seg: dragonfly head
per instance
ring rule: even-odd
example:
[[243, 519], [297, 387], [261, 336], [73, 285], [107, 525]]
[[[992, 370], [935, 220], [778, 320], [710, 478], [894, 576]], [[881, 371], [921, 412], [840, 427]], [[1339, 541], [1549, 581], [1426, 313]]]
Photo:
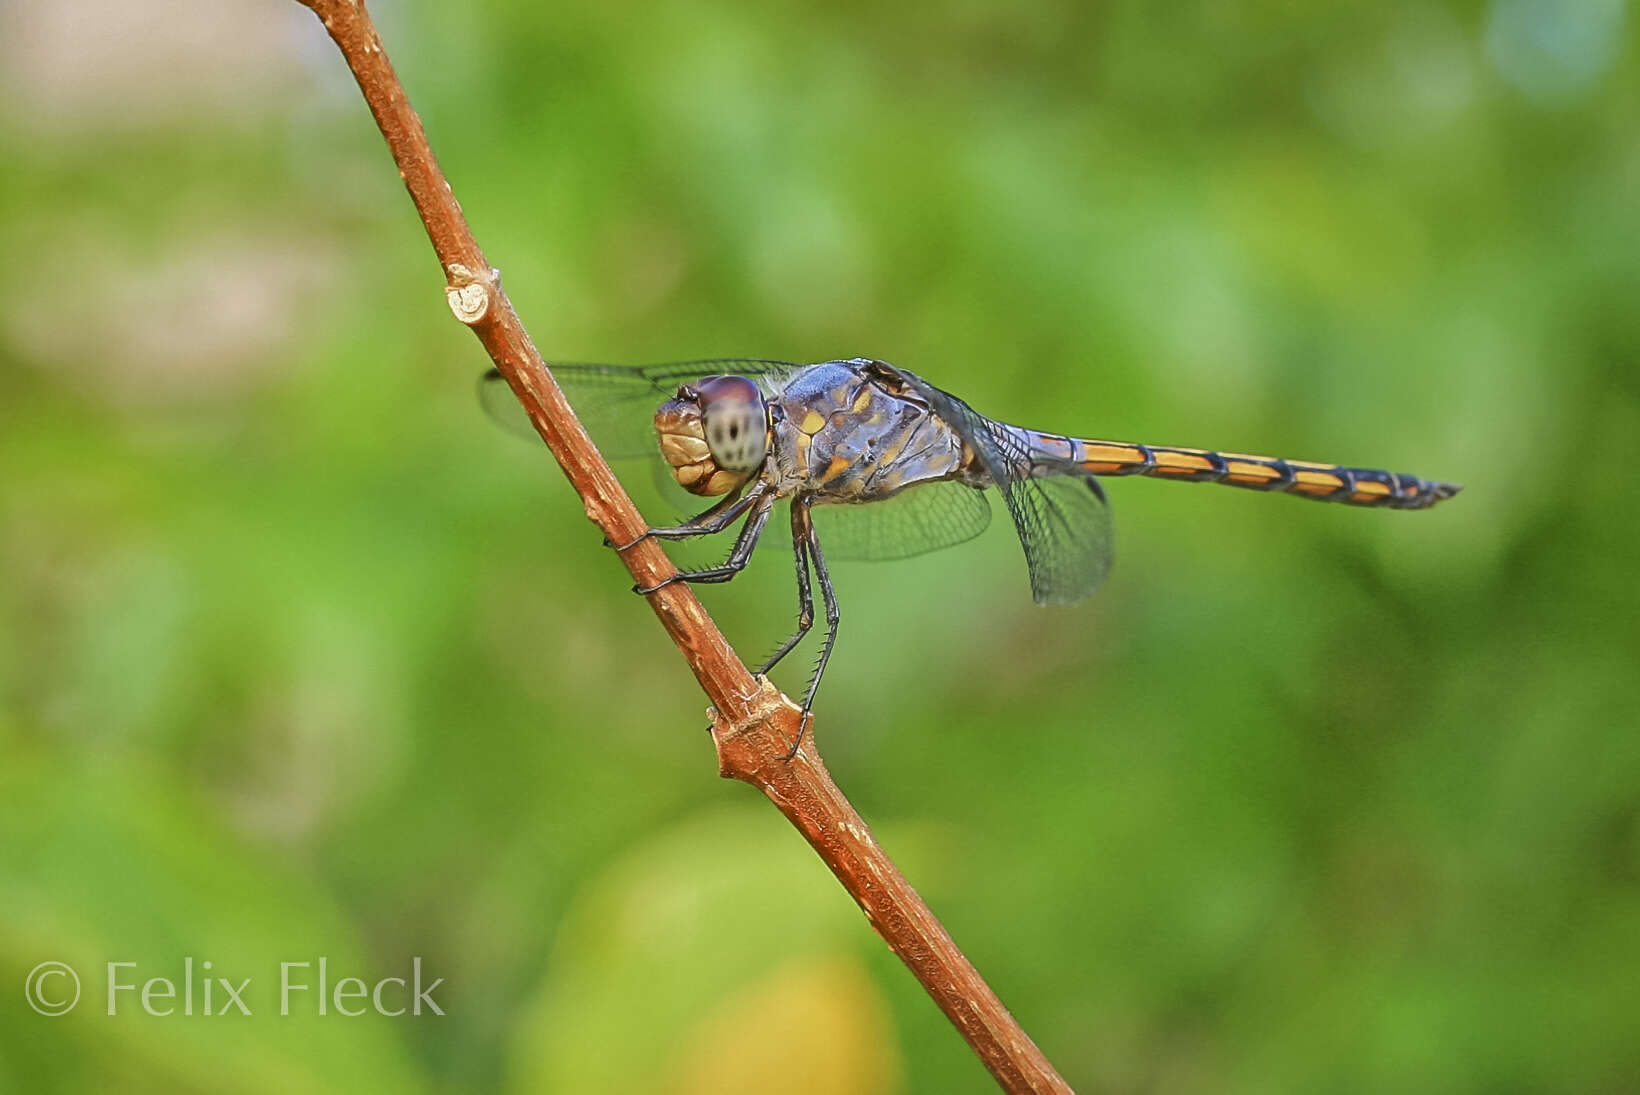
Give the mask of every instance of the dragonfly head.
[[657, 409], [654, 420], [661, 451], [678, 483], [690, 493], [706, 496], [725, 494], [741, 485], [761, 467], [768, 450], [769, 426], [766, 405], [756, 383], [745, 377], [724, 375], [708, 377], [678, 389], [676, 396]]

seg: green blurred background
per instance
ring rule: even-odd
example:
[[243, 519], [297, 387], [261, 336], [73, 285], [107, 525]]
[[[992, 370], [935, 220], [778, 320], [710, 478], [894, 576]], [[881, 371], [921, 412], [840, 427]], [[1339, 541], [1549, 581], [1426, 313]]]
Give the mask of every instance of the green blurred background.
[[[967, 952], [1066, 1076], [1083, 1092], [1612, 1092], [1640, 1090], [1640, 759], [1634, 477], [1640, 454], [1640, 84], [1633, 11], [1614, 1], [946, 5], [416, 2], [375, 5], [386, 42], [475, 230], [548, 358], [642, 362], [712, 355], [877, 356], [912, 368], [992, 414], [1039, 428], [1387, 467], [1468, 484], [1460, 498], [1430, 513], [1383, 513], [1151, 481], [1112, 482], [1119, 564], [1102, 595], [1070, 611], [1035, 608], [1011, 530], [912, 563], [835, 566], [845, 616], [817, 727], [834, 774]], [[483, 353], [444, 307], [441, 275], [363, 104], [313, 17], [289, 0], [71, 1], [0, 6], [0, 568], [0, 1090], [15, 1091], [985, 1092], [985, 1072], [800, 841], [751, 789], [717, 780], [698, 689], [546, 455], [492, 428], [472, 396]], [[280, 964], [325, 956], [334, 977], [437, 976], [443, 1016], [278, 1016]], [[248, 986], [252, 1015], [148, 1017], [128, 991], [106, 1015], [106, 963], [180, 983], [187, 957]], [[748, 657], [785, 634], [795, 607], [789, 559], [775, 550], [705, 602]], [[76, 968], [84, 997], [66, 1017], [36, 1015], [22, 989], [42, 961]]]

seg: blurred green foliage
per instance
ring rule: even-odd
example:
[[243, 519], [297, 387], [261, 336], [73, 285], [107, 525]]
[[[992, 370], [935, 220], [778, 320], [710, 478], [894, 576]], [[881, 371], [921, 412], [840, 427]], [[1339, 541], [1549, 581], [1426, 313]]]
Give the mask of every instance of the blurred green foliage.
[[[1640, 1088], [1640, 777], [1635, 480], [1640, 432], [1640, 74], [1623, 3], [1039, 4], [382, 3], [384, 38], [481, 241], [549, 357], [637, 362], [740, 353], [809, 360], [866, 353], [912, 368], [996, 416], [1047, 429], [1391, 467], [1469, 485], [1431, 513], [1381, 513], [1154, 482], [1113, 482], [1120, 560], [1105, 592], [1071, 611], [1034, 608], [1011, 531], [910, 563], [835, 567], [845, 618], [817, 724], [832, 769], [959, 941], [1067, 1077], [1083, 1092], [1616, 1092]], [[282, 0], [144, 6], [77, 0], [0, 11], [0, 243], [0, 911], [0, 1091], [984, 1091], [985, 1073], [800, 842], [750, 790], [716, 780], [697, 689], [545, 455], [490, 428], [472, 399], [482, 353], [446, 313], [439, 273], [365, 110], [311, 15]], [[317, 959], [368, 980], [403, 975], [420, 955], [445, 1016], [278, 1017], [279, 963]], [[106, 1015], [106, 962], [177, 980], [188, 956], [251, 986], [252, 1017]], [[788, 561], [774, 551], [706, 603], [749, 656], [784, 634], [795, 606]], [[53, 959], [79, 970], [85, 998], [67, 1017], [40, 1017], [21, 998], [31, 969]]]

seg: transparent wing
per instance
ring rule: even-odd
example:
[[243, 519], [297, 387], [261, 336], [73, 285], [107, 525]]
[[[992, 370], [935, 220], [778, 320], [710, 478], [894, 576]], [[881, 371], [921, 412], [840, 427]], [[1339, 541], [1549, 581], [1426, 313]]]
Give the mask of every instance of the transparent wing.
[[1002, 491], [1026, 557], [1036, 603], [1070, 604], [1092, 595], [1108, 574], [1113, 556], [1113, 532], [1109, 508], [1097, 479], [1036, 460], [1025, 441], [1012, 428], [979, 414], [963, 401], [904, 370], [895, 370], [975, 451], [989, 475]]
[[962, 543], [979, 535], [991, 522], [992, 509], [984, 491], [960, 482], [952, 481], [916, 485], [885, 500], [859, 504], [818, 505], [813, 508], [814, 526], [827, 558], [870, 561], [906, 558]]
[[[725, 374], [773, 378], [800, 367], [790, 363], [765, 359], [706, 359], [646, 366], [628, 366], [574, 363], [549, 364], [551, 371], [602, 454], [608, 459], [659, 456], [652, 421], [657, 406], [671, 398], [680, 384], [710, 375]], [[488, 416], [510, 431], [534, 440], [536, 432], [503, 377], [493, 368], [480, 376], [479, 399]]]
[[1108, 504], [1096, 478], [1073, 474], [1017, 481], [1004, 491], [1025, 552], [1035, 601], [1044, 604], [1072, 604], [1094, 594], [1108, 574], [1114, 555], [1113, 528]]

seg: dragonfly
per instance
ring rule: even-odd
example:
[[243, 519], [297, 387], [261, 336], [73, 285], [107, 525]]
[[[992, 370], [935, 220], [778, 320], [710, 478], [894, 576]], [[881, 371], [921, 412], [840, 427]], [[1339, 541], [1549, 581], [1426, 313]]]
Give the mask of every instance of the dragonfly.
[[[807, 636], [816, 622], [813, 585], [820, 587], [826, 631], [804, 693], [795, 754], [837, 638], [840, 613], [822, 542], [834, 545], [833, 557], [880, 559], [909, 557], [959, 544], [984, 532], [992, 517], [989, 491], [999, 492], [1022, 547], [1036, 603], [1073, 604], [1095, 593], [1110, 571], [1114, 545], [1110, 509], [1100, 478], [1135, 475], [1189, 482], [1208, 482], [1363, 507], [1422, 510], [1454, 496], [1462, 487], [1403, 473], [1210, 450], [1088, 439], [1019, 427], [981, 414], [960, 398], [903, 369], [875, 359], [857, 358], [804, 365], [768, 359], [714, 359], [647, 366], [556, 364], [550, 368], [603, 454], [609, 458], [659, 456], [666, 474], [689, 495], [720, 500], [677, 525], [652, 527], [621, 552], [644, 539], [680, 541], [741, 528], [721, 565], [682, 572], [634, 591], [647, 595], [675, 582], [726, 583], [746, 568], [778, 502], [788, 499], [799, 608], [796, 630], [767, 658], [758, 673], [765, 676]], [[501, 375], [492, 369], [481, 378], [480, 399], [491, 417], [533, 438], [534, 434]]]

